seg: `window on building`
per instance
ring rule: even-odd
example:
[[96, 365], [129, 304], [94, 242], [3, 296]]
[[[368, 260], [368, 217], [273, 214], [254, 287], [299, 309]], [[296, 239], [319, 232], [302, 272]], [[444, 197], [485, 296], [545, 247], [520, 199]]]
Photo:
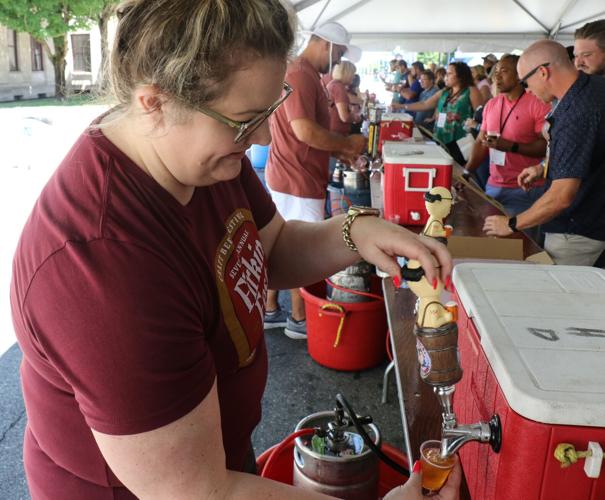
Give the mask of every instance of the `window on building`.
[[87, 72], [91, 72], [90, 49], [90, 34], [75, 34], [71, 35], [73, 58], [73, 63], [74, 71]]
[[7, 29], [9, 65], [9, 71], [19, 71], [18, 50], [17, 32], [11, 29]]
[[31, 46], [32, 64], [32, 71], [44, 71], [43, 62], [43, 49], [42, 44], [33, 38], [31, 38], [30, 42]]

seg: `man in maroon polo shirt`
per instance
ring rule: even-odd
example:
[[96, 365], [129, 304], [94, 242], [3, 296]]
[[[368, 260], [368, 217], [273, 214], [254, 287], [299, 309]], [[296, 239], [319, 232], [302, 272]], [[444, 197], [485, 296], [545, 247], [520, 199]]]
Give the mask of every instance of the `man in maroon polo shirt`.
[[[329, 158], [331, 154], [351, 162], [363, 151], [367, 141], [363, 135], [344, 136], [330, 132], [329, 104], [327, 91], [320, 79], [320, 74], [328, 74], [344, 55], [351, 59], [359, 59], [360, 49], [349, 45], [350, 37], [345, 28], [337, 23], [326, 23], [312, 32], [308, 44], [300, 56], [288, 66], [285, 79], [295, 91], [271, 119], [272, 144], [266, 167], [266, 181], [274, 202], [285, 220], [300, 220], [314, 222], [324, 220], [325, 195], [329, 179]], [[306, 325], [303, 299], [297, 289], [291, 290], [292, 304], [292, 314], [288, 315], [280, 309], [277, 300], [277, 291], [269, 291], [265, 321], [265, 328], [286, 327], [285, 332], [290, 338], [306, 339]]]

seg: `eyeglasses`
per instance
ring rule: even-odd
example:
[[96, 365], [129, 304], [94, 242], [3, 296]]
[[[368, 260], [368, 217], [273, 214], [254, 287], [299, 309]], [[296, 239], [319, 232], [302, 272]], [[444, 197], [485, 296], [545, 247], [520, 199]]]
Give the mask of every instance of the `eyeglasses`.
[[439, 194], [433, 194], [428, 191], [424, 193], [424, 198], [426, 202], [433, 203], [444, 200], [452, 200], [452, 198], [450, 197], [445, 197]]
[[521, 78], [519, 83], [520, 83], [523, 88], [527, 88], [528, 86], [527, 82], [529, 78], [530, 78], [542, 67], [548, 67], [550, 64], [550, 62], [546, 62], [541, 64], [537, 66], [528, 73], [522, 78]]
[[286, 82], [283, 83], [283, 93], [281, 97], [265, 111], [250, 120], [242, 122], [233, 120], [223, 115], [208, 108], [200, 106], [195, 107], [196, 110], [238, 131], [233, 143], [239, 143], [250, 136], [256, 130], [261, 126], [270, 115], [276, 111], [279, 107], [289, 96], [293, 92], [293, 88]]

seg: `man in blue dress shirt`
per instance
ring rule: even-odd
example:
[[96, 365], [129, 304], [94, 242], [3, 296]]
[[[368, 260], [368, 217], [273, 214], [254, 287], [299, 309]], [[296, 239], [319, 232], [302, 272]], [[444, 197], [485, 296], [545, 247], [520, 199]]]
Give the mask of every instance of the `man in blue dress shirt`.
[[520, 58], [517, 69], [522, 82], [527, 89], [545, 102], [559, 101], [557, 106], [547, 119], [549, 123], [547, 158], [543, 164], [526, 168], [518, 177], [520, 187], [530, 189], [533, 181], [543, 176], [547, 178], [546, 191], [530, 208], [514, 217], [494, 216], [486, 218], [484, 230], [488, 235], [506, 236], [515, 231], [530, 228], [541, 224], [545, 235], [545, 249], [557, 264], [593, 265], [605, 247], [605, 79], [599, 76], [589, 75], [578, 71], [568, 57], [565, 47], [554, 41], [542, 40], [531, 45]]

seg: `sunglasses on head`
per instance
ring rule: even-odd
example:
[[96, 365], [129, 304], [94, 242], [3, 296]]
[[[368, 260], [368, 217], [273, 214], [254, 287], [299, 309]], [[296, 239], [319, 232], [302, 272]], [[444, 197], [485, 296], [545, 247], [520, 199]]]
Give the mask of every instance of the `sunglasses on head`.
[[439, 194], [432, 194], [429, 192], [425, 192], [424, 196], [424, 200], [427, 202], [432, 203], [444, 200], [452, 200], [452, 198], [450, 197], [445, 197]]
[[523, 88], [527, 88], [528, 86], [527, 82], [529, 78], [530, 78], [542, 67], [547, 68], [550, 64], [550, 62], [546, 62], [539, 65], [534, 68], [522, 78], [520, 79], [520, 83]]

